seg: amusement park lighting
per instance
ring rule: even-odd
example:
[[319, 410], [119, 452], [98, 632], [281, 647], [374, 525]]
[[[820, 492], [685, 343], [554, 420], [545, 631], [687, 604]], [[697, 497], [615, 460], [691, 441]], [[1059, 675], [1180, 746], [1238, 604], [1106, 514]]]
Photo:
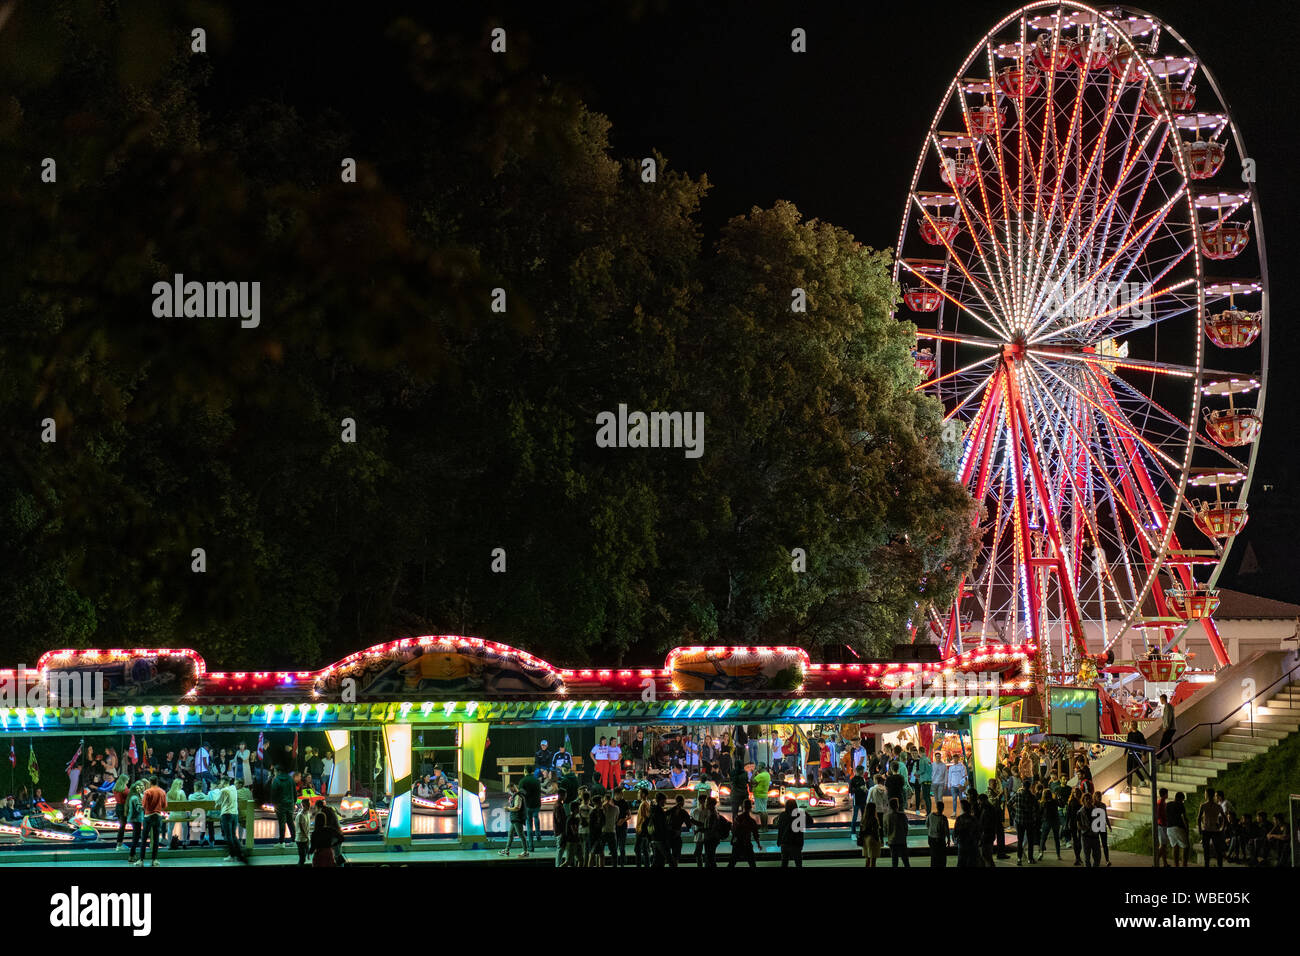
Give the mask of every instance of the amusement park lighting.
[[155, 711], [154, 705], [145, 705], [142, 709], [144, 716], [146, 726], [151, 724]]
[[318, 702], [315, 706], [316, 722], [321, 722], [326, 712], [327, 706], [324, 702]]
[[180, 724], [184, 724], [192, 707], [188, 705], [183, 705], [178, 706], [177, 710]]

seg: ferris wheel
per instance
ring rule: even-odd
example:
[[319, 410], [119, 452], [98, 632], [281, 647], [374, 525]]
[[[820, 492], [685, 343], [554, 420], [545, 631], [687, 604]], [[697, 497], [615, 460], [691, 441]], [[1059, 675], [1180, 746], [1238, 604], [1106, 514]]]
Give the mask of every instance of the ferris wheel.
[[949, 608], [930, 608], [928, 626], [948, 651], [965, 643], [1035, 643], [1042, 651], [1049, 676], [1069, 680], [1084, 660], [1136, 630], [1146, 650], [1172, 650], [1189, 626], [1202, 627], [1220, 666], [1230, 662], [1212, 618], [1219, 596], [1214, 587], [1236, 534], [1244, 527], [1267, 385], [1268, 287], [1252, 163], [1216, 81], [1189, 45], [1171, 28], [1142, 11], [1057, 1], [1028, 4], [997, 23], [963, 62], [934, 116], [915, 168], [897, 249], [895, 275], [904, 295], [898, 317], [916, 322], [919, 387], [943, 401], [948, 431], [963, 436], [958, 476], [977, 502], [978, 554]]

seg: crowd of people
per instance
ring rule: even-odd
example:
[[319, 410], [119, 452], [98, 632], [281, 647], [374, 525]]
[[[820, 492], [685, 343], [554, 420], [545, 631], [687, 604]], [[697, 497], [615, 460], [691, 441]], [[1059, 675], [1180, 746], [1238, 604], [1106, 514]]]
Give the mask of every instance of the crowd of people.
[[[977, 792], [967, 754], [924, 751], [914, 743], [885, 745], [869, 752], [862, 741], [809, 737], [801, 764], [782, 740], [768, 746], [778, 757], [770, 764], [760, 760], [748, 767], [723, 747], [739, 735], [705, 738], [696, 772], [678, 774], [671, 739], [660, 744], [668, 772], [652, 780], [655, 757], [634, 758], [633, 772], [613, 787], [607, 773], [593, 772], [584, 787], [562, 747], [549, 756], [540, 749], [534, 772], [509, 788], [510, 833], [502, 855], [509, 856], [518, 842], [524, 856], [538, 852], [541, 797], [554, 793], [556, 866], [677, 866], [689, 857], [700, 866], [716, 866], [721, 844], [731, 844], [727, 865], [752, 864], [764, 838], [773, 841], [784, 865], [801, 866], [805, 835], [816, 821], [792, 799], [769, 809], [770, 795], [793, 780], [819, 792], [819, 783], [847, 779], [838, 756], [847, 755], [854, 768], [847, 776], [851, 813], [849, 830], [869, 867], [888, 849], [892, 866], [909, 866], [908, 836], [924, 827], [931, 866], [947, 866], [952, 849], [957, 867], [992, 866], [1015, 855], [1017, 865], [1033, 865], [1052, 852], [1058, 861], [1068, 851], [1075, 866], [1110, 867], [1113, 825], [1105, 795], [1093, 786], [1090, 750], [1028, 743], [1003, 753], [985, 791]], [[1289, 855], [1289, 830], [1282, 815], [1252, 814], [1239, 819], [1230, 806], [1221, 809], [1222, 821], [1204, 805], [1196, 825], [1208, 854], [1256, 866], [1284, 860]], [[1178, 820], [1184, 795], [1167, 804], [1162, 792], [1156, 833], [1162, 863], [1173, 846], [1176, 866], [1189, 841], [1186, 822], [1165, 824], [1165, 816]], [[623, 748], [631, 754], [651, 752], [639, 731]], [[723, 785], [730, 788], [729, 807], [715, 796]], [[683, 791], [695, 791], [690, 811]]]
[[[1288, 866], [1290, 859], [1290, 826], [1282, 812], [1274, 813], [1271, 818], [1264, 810], [1239, 814], [1222, 790], [1208, 790], [1198, 810], [1196, 824], [1199, 836], [1204, 866], [1209, 867], [1212, 860], [1222, 867], [1225, 860], [1249, 866]], [[1159, 788], [1156, 810], [1155, 833], [1159, 866], [1187, 866], [1190, 862], [1192, 847], [1185, 792], [1176, 792], [1170, 801], [1167, 788]]]
[[[156, 866], [160, 846], [173, 851], [224, 844], [227, 854], [223, 862], [247, 862], [243, 847], [250, 808], [268, 798], [276, 810], [280, 847], [297, 847], [300, 865], [329, 866], [343, 863], [343, 835], [335, 810], [322, 799], [334, 771], [332, 755], [306, 746], [300, 755], [287, 744], [277, 757], [255, 755], [242, 740], [233, 748], [211, 748], [201, 738], [193, 748], [183, 747], [160, 756], [149, 746], [136, 762], [123, 762], [113, 748], [84, 747], [84, 754], [69, 767], [72, 788], [64, 806], [92, 819], [117, 821], [115, 849], [129, 850], [128, 865], [143, 865], [147, 852]], [[0, 800], [0, 821], [17, 822], [30, 813], [48, 813], [62, 798], [49, 802], [39, 785]], [[177, 807], [177, 803], [204, 803], [201, 808]]]

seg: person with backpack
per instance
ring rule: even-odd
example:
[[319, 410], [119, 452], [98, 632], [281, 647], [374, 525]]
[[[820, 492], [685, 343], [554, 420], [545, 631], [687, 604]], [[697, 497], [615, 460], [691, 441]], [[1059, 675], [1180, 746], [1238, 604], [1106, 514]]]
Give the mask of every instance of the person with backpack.
[[781, 867], [787, 867], [792, 861], [796, 868], [802, 868], [803, 851], [806, 827], [808, 818], [807, 812], [799, 808], [797, 802], [791, 798], [787, 798], [784, 803], [784, 808], [777, 818], [777, 845], [781, 852]]
[[528, 842], [525, 828], [527, 816], [524, 797], [517, 784], [511, 783], [508, 789], [509, 795], [507, 799], [506, 809], [509, 815], [510, 828], [507, 845], [499, 854], [504, 857], [509, 857], [515, 835], [519, 836], [522, 848], [521, 859], [529, 856]]
[[1223, 835], [1225, 820], [1221, 806], [1217, 803], [1212, 790], [1207, 792], [1206, 798], [1202, 803], [1199, 811], [1197, 828], [1201, 835], [1205, 868], [1210, 866], [1211, 856], [1216, 857], [1220, 869], [1223, 865], [1224, 851]]

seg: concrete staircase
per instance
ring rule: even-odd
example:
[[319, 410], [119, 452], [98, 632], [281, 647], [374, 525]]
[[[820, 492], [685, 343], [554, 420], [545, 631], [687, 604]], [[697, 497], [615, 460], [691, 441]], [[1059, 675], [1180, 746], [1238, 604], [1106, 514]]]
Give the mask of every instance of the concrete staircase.
[[[1170, 768], [1167, 763], [1159, 769], [1157, 786], [1169, 789], [1171, 799], [1174, 792], [1203, 793], [1207, 785], [1221, 772], [1265, 752], [1291, 734], [1300, 731], [1300, 685], [1292, 683], [1284, 686], [1262, 704], [1257, 705], [1252, 736], [1251, 720], [1246, 712], [1234, 724], [1225, 724], [1220, 736], [1196, 754], [1179, 758], [1175, 767]], [[1123, 839], [1151, 819], [1152, 796], [1148, 785], [1137, 785], [1129, 793], [1116, 793], [1123, 788], [1122, 783], [1107, 795], [1108, 813], [1114, 828], [1111, 840]]]

